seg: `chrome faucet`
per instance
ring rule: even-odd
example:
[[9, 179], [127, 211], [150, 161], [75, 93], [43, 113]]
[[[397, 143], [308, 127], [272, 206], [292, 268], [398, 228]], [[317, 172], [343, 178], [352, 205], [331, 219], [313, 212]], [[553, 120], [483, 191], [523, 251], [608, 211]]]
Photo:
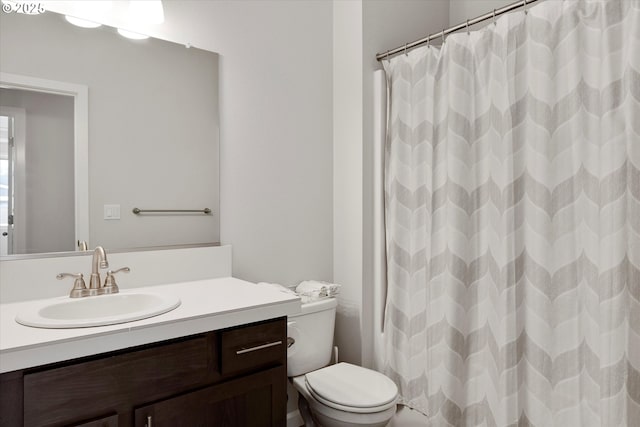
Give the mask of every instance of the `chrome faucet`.
[[119, 289], [115, 281], [114, 274], [121, 272], [129, 273], [130, 269], [126, 267], [113, 271], [109, 270], [103, 287], [102, 287], [99, 270], [102, 268], [108, 268], [109, 264], [107, 259], [106, 252], [103, 247], [97, 246], [94, 250], [92, 260], [92, 271], [90, 277], [89, 287], [87, 288], [84, 281], [82, 272], [73, 274], [67, 273], [60, 273], [55, 277], [60, 280], [66, 277], [71, 277], [75, 279], [73, 288], [70, 293], [70, 297], [74, 298], [107, 294], [118, 293]]
[[108, 268], [109, 265], [104, 248], [101, 246], [97, 246], [93, 252], [92, 265], [92, 270], [90, 278], [89, 289], [99, 289], [101, 286], [99, 268]]

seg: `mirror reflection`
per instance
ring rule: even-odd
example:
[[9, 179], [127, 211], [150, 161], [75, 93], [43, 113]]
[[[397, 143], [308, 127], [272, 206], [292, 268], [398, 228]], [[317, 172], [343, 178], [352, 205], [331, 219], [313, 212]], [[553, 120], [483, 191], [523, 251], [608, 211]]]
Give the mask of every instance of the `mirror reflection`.
[[[0, 255], [68, 251], [77, 250], [78, 240], [84, 240], [89, 247], [101, 245], [110, 250], [219, 242], [218, 107], [218, 58], [215, 53], [155, 39], [133, 40], [123, 38], [112, 28], [87, 29], [72, 26], [60, 15], [46, 11], [43, 15], [0, 14], [0, 73], [29, 81], [49, 81], [72, 87], [85, 87], [88, 94], [84, 123], [78, 123], [78, 103], [73, 96], [41, 87], [27, 87], [3, 82], [0, 94]], [[211, 209], [211, 213], [166, 212], [134, 214], [133, 208], [156, 210], [186, 210]], [[86, 162], [78, 146], [78, 137], [84, 128], [88, 136]]]
[[[74, 101], [72, 97], [57, 94], [13, 89], [0, 88], [0, 199], [0, 255], [46, 252], [73, 251], [75, 238], [74, 163]], [[39, 206], [55, 206], [55, 209], [38, 209]], [[27, 189], [27, 176], [29, 185]]]

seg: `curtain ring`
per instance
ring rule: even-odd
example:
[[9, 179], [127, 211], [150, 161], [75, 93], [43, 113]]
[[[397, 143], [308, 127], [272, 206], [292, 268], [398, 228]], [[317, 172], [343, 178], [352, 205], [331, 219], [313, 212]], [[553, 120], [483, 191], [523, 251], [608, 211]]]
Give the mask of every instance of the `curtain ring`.
[[405, 56], [409, 56], [407, 54], [407, 44], [409, 43], [405, 43], [404, 52]]
[[429, 35], [429, 37], [427, 39], [427, 48], [430, 49], [430, 45], [431, 35]]
[[467, 35], [470, 35], [469, 26], [469, 19], [466, 20], [466, 25]]
[[442, 43], [440, 44], [444, 45], [445, 44], [445, 40], [444, 36], [445, 30], [443, 29], [441, 33], [441, 37]]
[[528, 14], [527, 5], [527, 0], [523, 0], [523, 4], [524, 10], [525, 15]]
[[494, 26], [497, 25], [496, 16], [496, 9], [493, 9], [493, 22]]

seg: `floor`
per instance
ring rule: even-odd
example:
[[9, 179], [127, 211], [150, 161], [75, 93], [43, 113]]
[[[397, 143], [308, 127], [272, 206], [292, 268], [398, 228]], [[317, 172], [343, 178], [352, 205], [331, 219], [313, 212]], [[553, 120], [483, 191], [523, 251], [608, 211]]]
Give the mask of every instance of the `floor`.
[[423, 427], [428, 426], [428, 422], [425, 416], [420, 413], [409, 408], [404, 406], [398, 406], [398, 409], [395, 415], [386, 427]]

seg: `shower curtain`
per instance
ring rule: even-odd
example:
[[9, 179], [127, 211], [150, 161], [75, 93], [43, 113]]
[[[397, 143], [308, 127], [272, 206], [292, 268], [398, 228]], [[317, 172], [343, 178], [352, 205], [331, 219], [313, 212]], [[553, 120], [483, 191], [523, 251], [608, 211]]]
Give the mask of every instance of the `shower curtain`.
[[385, 208], [388, 288], [385, 318], [385, 372], [398, 383], [402, 402], [426, 414], [433, 426], [473, 426], [604, 427], [640, 425], [640, 0], [550, 0], [504, 16], [480, 31], [450, 35], [441, 49], [426, 46], [384, 61], [389, 89], [389, 124], [385, 157]]

